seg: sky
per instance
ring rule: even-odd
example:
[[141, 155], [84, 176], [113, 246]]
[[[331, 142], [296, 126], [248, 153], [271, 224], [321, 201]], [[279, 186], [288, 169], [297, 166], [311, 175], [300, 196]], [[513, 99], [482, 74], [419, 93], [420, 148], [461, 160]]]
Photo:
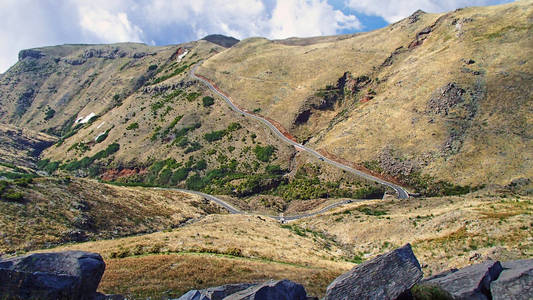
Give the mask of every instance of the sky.
[[70, 43], [95, 43], [140, 42], [152, 45], [162, 45], [175, 44], [199, 39], [209, 34], [224, 34], [240, 39], [255, 36], [260, 36], [272, 39], [340, 34], [374, 30], [385, 26], [408, 16], [418, 9], [428, 12], [440, 12], [453, 10], [460, 7], [493, 5], [509, 2], [513, 0], [0, 0], [0, 74], [17, 62], [19, 50], [30, 48]]

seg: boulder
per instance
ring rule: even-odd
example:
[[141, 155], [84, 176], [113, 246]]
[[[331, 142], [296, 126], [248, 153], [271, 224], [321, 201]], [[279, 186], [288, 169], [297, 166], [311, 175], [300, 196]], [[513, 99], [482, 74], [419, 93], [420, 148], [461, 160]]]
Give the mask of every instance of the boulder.
[[99, 254], [80, 251], [68, 251], [53, 253], [39, 253], [8, 259], [0, 259], [0, 299], [8, 298], [27, 299], [93, 299], [97, 296], [96, 291], [105, 269], [105, 263]]
[[508, 299], [516, 300], [521, 299], [533, 299], [533, 259], [529, 259], [527, 260], [521, 260], [506, 262], [502, 263], [503, 270], [499, 276], [498, 279], [492, 282], [490, 289], [493, 300]]
[[420, 281], [423, 275], [420, 265], [411, 248], [410, 243], [402, 247], [380, 256], [355, 267], [348, 272], [340, 276], [336, 279], [328, 286], [325, 299], [337, 300], [346, 299], [395, 299], [408, 292], [413, 285]]
[[244, 283], [240, 283], [238, 284], [229, 284], [216, 287], [211, 287], [206, 289], [200, 290], [192, 290], [181, 296], [178, 300], [221, 300], [230, 295], [236, 293], [254, 286], [254, 284]]
[[490, 299], [490, 288], [491, 282], [498, 278], [503, 269], [499, 261], [488, 261], [483, 263], [473, 265], [457, 270], [446, 271], [446, 272], [431, 277], [424, 280], [422, 285], [434, 285], [449, 293], [454, 299], [477, 299], [481, 300]]
[[264, 283], [253, 286], [245, 290], [230, 295], [223, 299], [228, 300], [297, 300], [307, 300], [307, 295], [303, 285], [287, 280], [281, 280], [275, 281], [271, 280]]

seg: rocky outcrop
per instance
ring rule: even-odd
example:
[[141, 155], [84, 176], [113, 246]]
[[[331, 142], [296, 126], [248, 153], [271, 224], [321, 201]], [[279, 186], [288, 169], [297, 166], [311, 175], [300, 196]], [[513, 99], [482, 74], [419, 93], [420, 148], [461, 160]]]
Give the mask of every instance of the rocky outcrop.
[[412, 173], [418, 171], [420, 168], [420, 163], [412, 160], [404, 159], [399, 158], [394, 155], [394, 151], [390, 148], [386, 147], [381, 152], [379, 158], [380, 167], [383, 171], [385, 173], [395, 177], [401, 175], [408, 176]]
[[451, 295], [453, 299], [491, 299], [490, 291], [491, 287], [491, 282], [498, 278], [503, 269], [501, 263], [497, 261], [488, 261], [483, 263], [469, 266], [459, 270], [451, 270], [431, 277], [424, 280], [423, 285], [430, 285], [437, 286]]
[[239, 42], [239, 40], [235, 38], [222, 35], [218, 34], [213, 34], [207, 36], [203, 38], [202, 39], [221, 46], [227, 48], [231, 47], [237, 43]]
[[95, 293], [105, 269], [105, 264], [100, 254], [78, 251], [68, 251], [53, 253], [39, 253], [8, 259], [0, 259], [0, 299], [93, 299], [106, 296]]
[[416, 10], [412, 15], [408, 17], [408, 23], [411, 24], [418, 22], [421, 16], [422, 16], [427, 13], [421, 10]]
[[232, 284], [200, 290], [191, 290], [182, 296], [177, 300], [242, 300], [246, 299], [263, 300], [286, 300], [290, 299], [299, 300], [304, 300], [308, 299], [304, 287], [300, 284], [287, 280], [281, 280], [275, 281], [271, 280], [260, 284], [250, 284], [246, 283], [238, 284]]
[[465, 90], [460, 87], [457, 83], [451, 82], [446, 85], [438, 90], [432, 95], [427, 104], [426, 112], [436, 114], [444, 115], [448, 115], [450, 109], [460, 103], [464, 102], [463, 95], [465, 94]]
[[21, 50], [18, 55], [18, 59], [21, 60], [22, 60], [29, 57], [29, 58], [38, 59], [44, 56], [45, 56], [42, 52], [34, 49], [24, 49], [26, 50]]
[[502, 263], [503, 270], [497, 280], [491, 283], [490, 288], [491, 295], [493, 300], [499, 300], [510, 299], [519, 300], [533, 299], [533, 259], [529, 259], [527, 260], [521, 260], [506, 262]]
[[380, 256], [355, 267], [351, 270], [337, 278], [328, 286], [325, 299], [327, 300], [356, 299], [395, 299], [407, 293], [411, 287], [421, 280], [423, 276], [420, 265], [411, 248], [410, 243], [402, 247]]

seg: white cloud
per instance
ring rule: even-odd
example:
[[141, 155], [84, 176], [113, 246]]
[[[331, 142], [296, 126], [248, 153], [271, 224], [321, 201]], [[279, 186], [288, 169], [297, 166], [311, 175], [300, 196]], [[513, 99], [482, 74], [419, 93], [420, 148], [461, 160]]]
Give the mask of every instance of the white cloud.
[[419, 9], [429, 12], [439, 12], [450, 11], [459, 8], [469, 6], [483, 6], [501, 3], [504, 2], [511, 2], [512, 0], [445, 0], [383, 0], [379, 1], [373, 0], [347, 0], [346, 5], [355, 10], [370, 15], [382, 16], [387, 22], [394, 22], [406, 17]]
[[339, 10], [334, 10], [332, 6], [325, 1], [319, 0], [278, 0], [275, 8], [274, 8], [270, 22], [270, 29], [269, 36], [273, 38], [284, 38], [296, 36], [301, 37], [325, 35], [332, 35], [343, 29], [360, 29], [361, 25], [358, 19], [352, 15], [346, 15]]
[[231, 1], [221, 0], [184, 0], [171, 2], [163, 0], [154, 0], [147, 3], [142, 9], [145, 13], [147, 25], [152, 27], [153, 31], [162, 26], [181, 28], [188, 27], [190, 31], [194, 34], [194, 38], [200, 38], [210, 33], [219, 33], [233, 36], [237, 38], [241, 38], [264, 33], [263, 30], [265, 24], [267, 12], [262, 2], [258, 0], [235, 0]]
[[142, 40], [143, 31], [138, 26], [133, 24], [129, 21], [128, 16], [125, 12], [121, 11], [114, 12], [93, 2], [84, 2], [90, 4], [86, 5], [81, 4], [78, 8], [78, 12], [80, 16], [79, 24], [86, 35], [88, 35], [90, 40], [97, 42], [111, 43], [116, 42], [141, 42]]

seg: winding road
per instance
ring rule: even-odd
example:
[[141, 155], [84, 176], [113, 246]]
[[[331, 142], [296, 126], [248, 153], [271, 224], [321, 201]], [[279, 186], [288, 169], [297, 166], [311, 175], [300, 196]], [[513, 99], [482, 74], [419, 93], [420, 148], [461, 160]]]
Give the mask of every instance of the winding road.
[[[163, 190], [178, 191], [180, 192], [198, 195], [225, 208], [231, 214], [243, 214], [258, 215], [255, 213], [250, 213], [242, 211], [234, 207], [221, 199], [211, 195], [201, 192], [190, 190], [174, 188], [156, 188], [154, 189]], [[300, 219], [310, 217], [321, 214], [327, 211], [340, 206], [351, 203], [358, 202], [367, 201], [362, 199], [360, 200], [352, 200], [350, 199], [337, 202], [329, 205], [315, 212], [300, 215], [284, 216], [280, 216], [264, 215], [264, 216], [280, 221], [291, 221]]]
[[395, 190], [399, 199], [405, 199], [409, 198], [409, 194], [403, 187], [376, 177], [330, 159], [324, 156], [313, 149], [307, 147], [288, 138], [278, 130], [279, 129], [267, 120], [261, 117], [238, 108], [229, 98], [216, 88], [215, 88], [211, 82], [195, 74], [195, 72], [202, 62], [198, 62], [190, 72], [191, 77], [203, 83], [214, 93], [220, 96], [230, 107], [234, 111], [250, 118], [257, 120], [267, 126], [276, 135], [283, 141], [288, 144], [292, 145], [306, 152], [320, 160], [328, 164], [363, 178], [383, 185], [391, 188]]

